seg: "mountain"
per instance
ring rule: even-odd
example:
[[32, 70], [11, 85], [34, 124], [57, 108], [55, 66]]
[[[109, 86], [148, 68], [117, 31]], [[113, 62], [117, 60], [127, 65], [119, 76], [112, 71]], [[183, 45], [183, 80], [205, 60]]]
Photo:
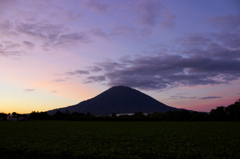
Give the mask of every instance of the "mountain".
[[84, 113], [91, 112], [91, 114], [96, 115], [106, 114], [108, 115], [114, 113], [118, 114], [139, 112], [140, 111], [144, 113], [163, 112], [178, 110], [183, 110], [168, 106], [141, 92], [132, 88], [124, 86], [115, 86], [92, 98], [90, 99], [79, 103], [75, 105], [57, 109], [47, 111], [48, 114], [52, 114], [58, 111], [65, 112], [67, 109], [70, 113], [75, 112], [79, 112]]

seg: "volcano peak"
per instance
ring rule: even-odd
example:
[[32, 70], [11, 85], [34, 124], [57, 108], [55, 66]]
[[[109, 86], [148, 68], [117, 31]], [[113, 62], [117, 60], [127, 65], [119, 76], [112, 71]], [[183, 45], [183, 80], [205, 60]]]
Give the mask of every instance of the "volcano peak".
[[95, 97], [72, 106], [56, 109], [48, 111], [49, 114], [52, 114], [59, 110], [59, 111], [64, 112], [67, 110], [71, 113], [74, 112], [79, 112], [84, 113], [91, 112], [91, 114], [96, 115], [106, 114], [108, 115], [114, 113], [118, 114], [131, 113], [139, 112], [140, 111], [144, 113], [163, 112], [178, 110], [177, 108], [171, 107], [166, 105], [147, 95], [139, 91], [134, 89], [127, 86], [113, 86]]

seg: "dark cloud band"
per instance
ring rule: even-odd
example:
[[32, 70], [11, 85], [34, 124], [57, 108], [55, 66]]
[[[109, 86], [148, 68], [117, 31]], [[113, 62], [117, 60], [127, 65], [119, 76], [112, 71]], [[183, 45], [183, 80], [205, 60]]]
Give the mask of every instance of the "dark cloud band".
[[201, 99], [212, 99], [221, 98], [223, 97], [215, 96], [207, 96], [209, 97], [198, 98]]

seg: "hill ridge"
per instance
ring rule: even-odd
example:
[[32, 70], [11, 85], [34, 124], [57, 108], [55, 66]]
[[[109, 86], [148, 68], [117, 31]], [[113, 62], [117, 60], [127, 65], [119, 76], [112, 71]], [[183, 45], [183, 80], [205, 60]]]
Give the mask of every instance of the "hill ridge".
[[84, 113], [91, 112], [91, 114], [96, 115], [106, 114], [107, 115], [114, 113], [118, 114], [131, 113], [139, 112], [140, 111], [144, 113], [163, 112], [178, 110], [183, 110], [168, 106], [160, 102], [148, 95], [143, 93], [142, 92], [127, 86], [114, 86], [90, 99], [81, 102], [75, 105], [70, 106], [62, 108], [55, 109], [47, 111], [49, 114], [53, 114], [57, 111], [65, 112], [67, 109], [70, 113], [75, 112], [79, 112]]

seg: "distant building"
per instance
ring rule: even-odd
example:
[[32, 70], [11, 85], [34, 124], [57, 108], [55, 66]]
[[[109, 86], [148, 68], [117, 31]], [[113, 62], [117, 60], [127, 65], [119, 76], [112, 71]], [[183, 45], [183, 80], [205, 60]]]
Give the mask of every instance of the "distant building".
[[18, 119], [17, 115], [7, 115], [7, 120], [12, 121], [18, 121]]

